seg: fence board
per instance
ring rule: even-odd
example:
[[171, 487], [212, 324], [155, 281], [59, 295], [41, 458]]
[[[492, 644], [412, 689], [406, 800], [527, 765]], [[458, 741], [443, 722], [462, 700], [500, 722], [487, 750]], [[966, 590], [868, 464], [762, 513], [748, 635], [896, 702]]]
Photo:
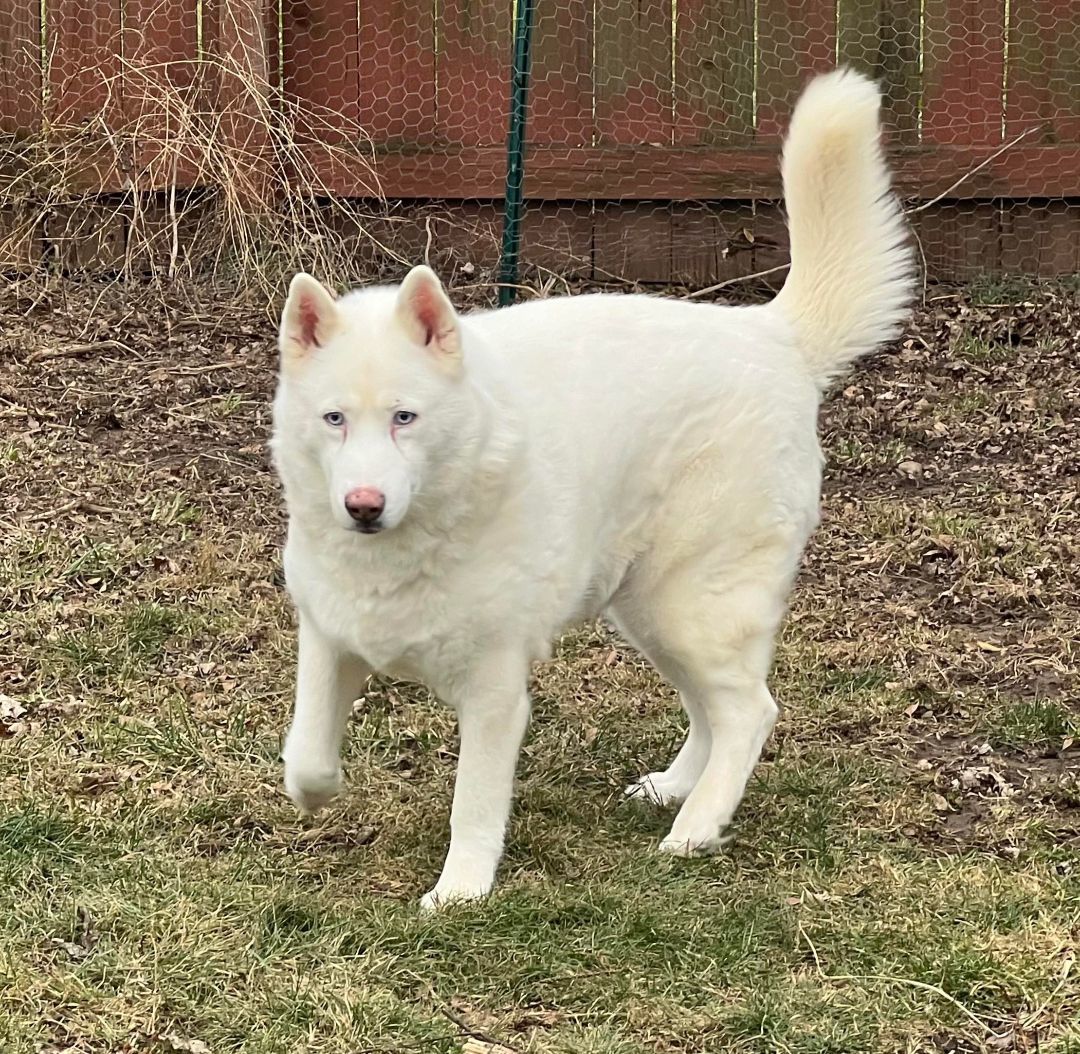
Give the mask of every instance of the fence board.
[[684, 0], [679, 4], [675, 38], [675, 142], [682, 144], [697, 143], [708, 144], [748, 142], [754, 130], [755, 34], [754, 0]]
[[925, 142], [945, 144], [993, 144], [1001, 142], [1003, 119], [1003, 91], [1005, 72], [1005, 22], [1003, 8], [998, 4], [989, 5], [983, 0], [925, 0], [922, 137]]
[[836, 0], [771, 0], [758, 24], [758, 79], [757, 140], [766, 142], [777, 139], [787, 124], [795, 100], [808, 79], [811, 71], [825, 71], [834, 68], [836, 52]]
[[38, 0], [1, 0], [0, 5], [0, 133], [23, 134], [35, 132], [40, 128], [42, 79], [40, 57], [40, 8]]
[[753, 238], [753, 266], [747, 268], [751, 274], [778, 268], [784, 269], [762, 276], [760, 280], [767, 287], [779, 289], [786, 279], [786, 266], [790, 261], [789, 234], [786, 216], [781, 202], [758, 200], [753, 203], [754, 215], [751, 231]]
[[36, 208], [20, 205], [10, 206], [0, 205], [0, 273], [7, 274], [13, 272], [21, 274], [31, 272], [41, 265], [44, 245], [43, 239], [44, 219]]
[[592, 107], [592, 50], [593, 46], [592, 5], [580, 3], [541, 3], [536, 5], [532, 50], [530, 100], [526, 139], [529, 144], [582, 146], [590, 144], [593, 130]]
[[666, 203], [642, 202], [612, 210], [602, 209], [596, 213], [594, 223], [594, 275], [601, 280], [668, 282], [671, 278], [671, 242], [672, 220], [670, 209]]
[[361, 0], [359, 20], [359, 121], [366, 135], [377, 144], [413, 143], [418, 144], [433, 142], [436, 134], [435, 86], [436, 68], [434, 10], [431, 4], [419, 5], [412, 0]]
[[359, 26], [356, 0], [283, 0], [282, 81], [285, 96], [299, 105], [302, 118], [298, 132], [329, 144], [356, 141], [360, 128], [359, 110], [358, 54]]
[[881, 83], [883, 91], [883, 118], [892, 140], [907, 143], [917, 141], [919, 133], [919, 104], [921, 88], [920, 61], [921, 21], [920, 0], [840, 0], [838, 11], [838, 60], [873, 74]]
[[1080, 209], [1063, 202], [1045, 202], [1007, 207], [1002, 211], [1001, 270], [1008, 274], [1033, 274], [1050, 277], [1080, 274]]
[[596, 7], [594, 89], [596, 123], [599, 140], [603, 143], [633, 143], [666, 144], [671, 142], [673, 125], [672, 43], [671, 4], [662, 0], [638, 0], [634, 4], [606, 3]]
[[538, 203], [529, 205], [524, 213], [522, 227], [522, 254], [525, 264], [540, 269], [542, 279], [544, 270], [553, 270], [562, 275], [572, 274], [592, 276], [594, 208], [589, 203], [565, 204]]
[[121, 51], [121, 8], [117, 0], [49, 0], [45, 7], [46, 25], [45, 35], [48, 67], [46, 112], [48, 121], [53, 127], [82, 125], [98, 118], [110, 129], [118, 128], [122, 112]]
[[671, 280], [696, 287], [753, 272], [753, 203], [720, 205], [697, 203], [678, 203], [672, 206], [671, 245]]
[[1025, 0], [1010, 4], [1008, 81], [1006, 95], [1006, 137], [1011, 138], [1031, 128], [1038, 129], [1026, 142], [1080, 142], [1080, 29], [1075, 0]]
[[196, 8], [188, 0], [126, 0], [124, 8], [123, 44], [124, 64], [124, 113], [129, 128], [139, 143], [134, 169], [136, 182], [140, 189], [161, 189], [182, 179], [183, 154], [190, 155], [191, 150], [177, 149], [176, 140], [179, 128], [190, 125], [191, 108], [205, 106], [205, 97], [196, 99], [199, 51]]
[[237, 195], [250, 201], [253, 206], [263, 206], [270, 173], [270, 87], [266, 24], [267, 3], [262, 0], [209, 0], [205, 4], [204, 47], [212, 60], [210, 83], [205, 87], [220, 121], [220, 159], [229, 166], [228, 177]]
[[[199, 54], [197, 8], [190, 0], [124, 0], [123, 54], [125, 61], [125, 76], [128, 69], [140, 70], [157, 83], [171, 86], [182, 92], [193, 84], [197, 74]], [[143, 100], [137, 92], [138, 83], [126, 83], [125, 101], [129, 112], [138, 112]]]
[[473, 145], [504, 144], [507, 136], [509, 105], [509, 72], [512, 50], [511, 5], [503, 0], [445, 0], [441, 6], [442, 17], [438, 60], [437, 121], [440, 138], [454, 144]]
[[911, 218], [911, 225], [918, 243], [927, 274], [941, 281], [967, 281], [980, 276], [999, 272], [1001, 264], [1001, 206], [996, 202], [957, 203], [947, 201], [916, 213]]

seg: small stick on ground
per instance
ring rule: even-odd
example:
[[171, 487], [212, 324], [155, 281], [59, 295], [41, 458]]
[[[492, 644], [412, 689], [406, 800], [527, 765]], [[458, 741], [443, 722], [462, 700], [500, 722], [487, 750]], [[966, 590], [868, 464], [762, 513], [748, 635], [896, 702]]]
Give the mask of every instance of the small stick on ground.
[[81, 344], [61, 349], [49, 349], [37, 352], [31, 355], [25, 360], [28, 364], [46, 360], [69, 357], [78, 357], [99, 351], [110, 350], [121, 350], [130, 353], [131, 349], [121, 342], [113, 340], [104, 341]]

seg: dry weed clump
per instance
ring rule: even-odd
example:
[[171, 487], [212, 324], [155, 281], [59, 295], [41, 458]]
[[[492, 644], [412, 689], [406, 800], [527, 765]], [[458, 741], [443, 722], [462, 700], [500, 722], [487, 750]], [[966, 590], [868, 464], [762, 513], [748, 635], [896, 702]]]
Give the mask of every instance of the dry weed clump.
[[[26, 262], [29, 248], [45, 236], [51, 248], [45, 259], [49, 269], [70, 272], [93, 268], [126, 279], [194, 280], [273, 300], [279, 293], [282, 276], [304, 267], [341, 286], [411, 262], [403, 250], [404, 220], [396, 219], [381, 193], [370, 141], [356, 121], [329, 108], [302, 104], [271, 84], [247, 52], [189, 62], [147, 64], [126, 60], [117, 76], [101, 75], [103, 104], [86, 117], [47, 106], [45, 123], [37, 135], [0, 138], [0, 262]], [[327, 174], [344, 171], [366, 192], [364, 198], [344, 198], [332, 193]]]

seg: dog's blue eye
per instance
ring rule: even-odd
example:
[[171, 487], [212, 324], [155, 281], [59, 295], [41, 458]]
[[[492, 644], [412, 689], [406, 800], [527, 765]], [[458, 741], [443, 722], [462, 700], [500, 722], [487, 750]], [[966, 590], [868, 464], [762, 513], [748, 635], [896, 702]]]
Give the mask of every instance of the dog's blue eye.
[[344, 425], [345, 421], [345, 415], [339, 411], [330, 411], [323, 415], [323, 418], [326, 423], [334, 427], [340, 427]]
[[409, 424], [416, 419], [417, 414], [413, 412], [405, 410], [399, 410], [394, 413], [393, 418], [394, 425], [401, 427]]

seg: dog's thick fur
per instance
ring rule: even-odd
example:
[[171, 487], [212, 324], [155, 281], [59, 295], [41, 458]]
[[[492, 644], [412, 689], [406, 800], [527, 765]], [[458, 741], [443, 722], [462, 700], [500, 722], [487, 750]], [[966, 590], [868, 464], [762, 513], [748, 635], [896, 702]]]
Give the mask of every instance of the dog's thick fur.
[[433, 272], [418, 266], [399, 287], [366, 289], [336, 300], [306, 274], [294, 278], [280, 324], [281, 364], [273, 446], [291, 517], [284, 566], [300, 620], [297, 704], [284, 751], [286, 790], [301, 809], [314, 812], [342, 787], [339, 751], [351, 703], [371, 670], [422, 682], [458, 711], [461, 745], [446, 865], [425, 906], [488, 893], [501, 855], [518, 750], [528, 724], [528, 671], [568, 623], [605, 614], [678, 690], [690, 721], [686, 742], [666, 770], [645, 776], [628, 791], [658, 802], [684, 802], [660, 850], [683, 855], [718, 848], [778, 712], [766, 683], [776, 634], [802, 549], [817, 521], [822, 460], [815, 432], [820, 393], [849, 364], [898, 332], [911, 294], [913, 264], [879, 144], [879, 92], [863, 77], [839, 70], [812, 81], [795, 109], [782, 161], [793, 265], [783, 291], [768, 305], [733, 308], [635, 296], [594, 295], [543, 301], [457, 317]]

